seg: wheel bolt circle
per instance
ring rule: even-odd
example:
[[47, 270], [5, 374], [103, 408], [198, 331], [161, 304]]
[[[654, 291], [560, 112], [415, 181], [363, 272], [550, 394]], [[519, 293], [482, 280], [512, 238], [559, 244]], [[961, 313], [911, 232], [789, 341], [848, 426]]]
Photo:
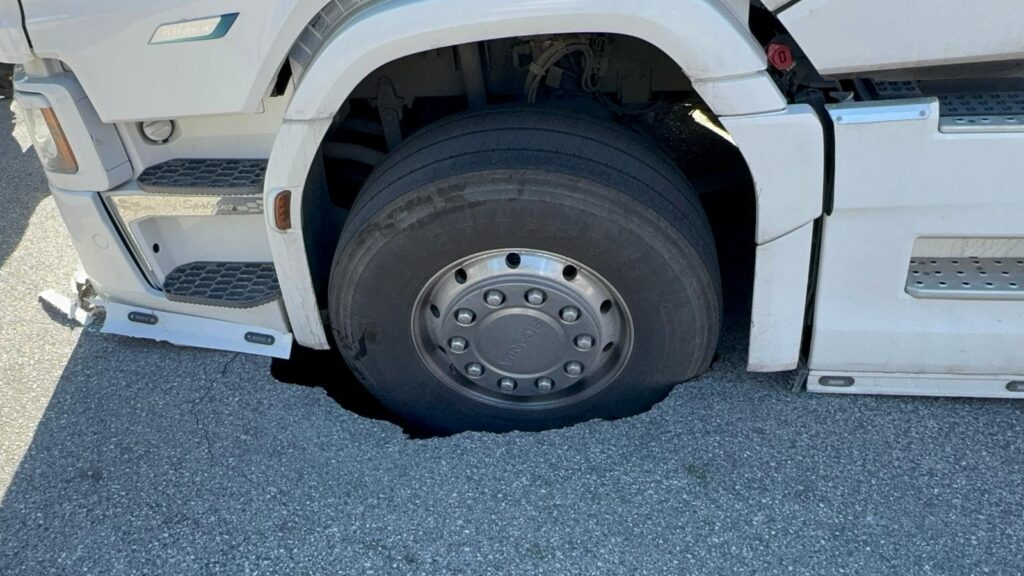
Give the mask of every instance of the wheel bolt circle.
[[593, 348], [594, 342], [594, 338], [587, 334], [583, 334], [578, 336], [574, 339], [574, 343], [577, 349], [583, 351], [587, 351]]
[[571, 323], [575, 322], [579, 319], [580, 315], [579, 309], [574, 306], [568, 306], [561, 309], [560, 313], [560, 317], [563, 321], [567, 323]]
[[449, 341], [449, 349], [454, 352], [459, 353], [465, 352], [468, 349], [469, 345], [468, 341], [464, 338], [456, 336], [457, 337], [452, 337]]
[[526, 299], [529, 304], [536, 306], [538, 306], [544, 303], [546, 299], [546, 294], [542, 290], [538, 289], [530, 289], [526, 294]]
[[501, 291], [497, 290], [488, 290], [484, 296], [485, 301], [488, 305], [493, 307], [497, 307], [502, 305], [505, 299], [504, 295]]
[[468, 309], [463, 308], [458, 310], [455, 316], [458, 323], [465, 326], [471, 325], [475, 319], [475, 313]]
[[488, 251], [464, 257], [443, 268], [420, 292], [411, 322], [418, 357], [448, 387], [461, 393], [470, 392], [474, 399], [495, 406], [527, 408], [560, 407], [606, 387], [618, 375], [633, 346], [633, 327], [624, 302], [620, 302], [614, 287], [594, 272], [588, 272], [567, 258], [555, 254], [532, 252], [519, 253], [510, 249]]
[[564, 371], [570, 376], [575, 377], [580, 376], [583, 372], [583, 366], [580, 362], [572, 361], [565, 364]]

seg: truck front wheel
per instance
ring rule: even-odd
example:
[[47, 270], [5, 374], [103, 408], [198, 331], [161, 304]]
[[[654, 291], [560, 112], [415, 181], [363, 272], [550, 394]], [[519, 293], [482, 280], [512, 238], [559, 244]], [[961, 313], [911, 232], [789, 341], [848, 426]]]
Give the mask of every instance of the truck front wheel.
[[694, 192], [669, 159], [638, 136], [609, 122], [549, 111], [513, 107], [457, 116], [423, 130], [398, 148], [367, 182], [345, 225], [334, 262], [329, 293], [332, 326], [341, 351], [354, 372], [380, 401], [419, 429], [442, 433], [472, 430], [546, 429], [596, 418], [615, 418], [647, 410], [676, 384], [703, 372], [710, 365], [719, 332], [721, 304], [718, 268], [710, 228]]

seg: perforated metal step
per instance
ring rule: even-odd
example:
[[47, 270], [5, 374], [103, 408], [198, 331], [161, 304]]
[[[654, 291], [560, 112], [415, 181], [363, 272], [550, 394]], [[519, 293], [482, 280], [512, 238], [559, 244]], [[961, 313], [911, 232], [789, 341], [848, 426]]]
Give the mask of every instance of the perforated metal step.
[[987, 93], [955, 93], [938, 95], [943, 116], [974, 116], [997, 115], [1024, 115], [1024, 92], [989, 92]]
[[148, 168], [138, 178], [139, 187], [146, 192], [162, 194], [183, 195], [261, 195], [267, 164], [267, 160], [229, 159], [174, 159]]
[[943, 132], [967, 132], [1020, 131], [1024, 130], [1024, 92], [992, 92], [973, 94], [944, 94], [939, 96], [941, 112], [940, 127]]
[[913, 258], [910, 263], [906, 284], [906, 292], [917, 298], [984, 300], [1024, 300], [1024, 257], [1010, 258]]
[[938, 98], [940, 106], [940, 131], [945, 132], [1015, 132], [1024, 131], [1024, 91], [997, 91], [975, 92], [952, 91], [928, 93], [922, 90], [916, 81], [874, 81], [872, 85], [879, 99], [894, 99], [917, 98], [932, 96]]
[[193, 262], [176, 267], [164, 280], [163, 289], [167, 298], [173, 301], [219, 307], [238, 308], [249, 308], [259, 306], [273, 301], [280, 296], [280, 290], [273, 263], [209, 262]]

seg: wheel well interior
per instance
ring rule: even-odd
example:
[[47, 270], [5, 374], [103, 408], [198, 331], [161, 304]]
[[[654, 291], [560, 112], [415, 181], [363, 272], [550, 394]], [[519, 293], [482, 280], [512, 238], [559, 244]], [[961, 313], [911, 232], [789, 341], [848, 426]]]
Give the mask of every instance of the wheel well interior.
[[[475, 108], [513, 104], [561, 108], [606, 119], [641, 133], [671, 157], [703, 197], [709, 213], [721, 202], [707, 200], [711, 195], [733, 197], [726, 203], [740, 213], [754, 213], [753, 183], [743, 157], [721, 124], [695, 91], [680, 67], [664, 52], [644, 40], [622, 35], [586, 33], [503, 38], [470, 44], [431, 49], [389, 62], [368, 75], [352, 92], [335, 116], [320, 149], [321, 161], [315, 163], [306, 188], [303, 224], [315, 287], [323, 306], [334, 245], [346, 214], [370, 174], [403, 139], [444, 118]], [[752, 224], [739, 234], [750, 234], [752, 247]], [[712, 215], [712, 222], [730, 220]], [[336, 218], [324, 218], [325, 213], [336, 213]]]

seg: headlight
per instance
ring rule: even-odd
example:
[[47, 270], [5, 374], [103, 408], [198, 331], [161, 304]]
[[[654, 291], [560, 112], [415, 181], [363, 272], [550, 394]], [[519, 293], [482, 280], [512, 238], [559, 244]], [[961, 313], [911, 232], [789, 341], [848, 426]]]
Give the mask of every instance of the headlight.
[[20, 74], [15, 80], [14, 98], [21, 112], [20, 118], [29, 134], [51, 186], [68, 191], [106, 191], [133, 178], [133, 170], [115, 125], [103, 123], [84, 91], [73, 75], [67, 71], [36, 77]]
[[52, 108], [30, 108], [25, 110], [25, 120], [33, 142], [34, 148], [44, 168], [48, 171], [66, 174], [73, 174], [78, 172], [78, 162], [56, 115]]

